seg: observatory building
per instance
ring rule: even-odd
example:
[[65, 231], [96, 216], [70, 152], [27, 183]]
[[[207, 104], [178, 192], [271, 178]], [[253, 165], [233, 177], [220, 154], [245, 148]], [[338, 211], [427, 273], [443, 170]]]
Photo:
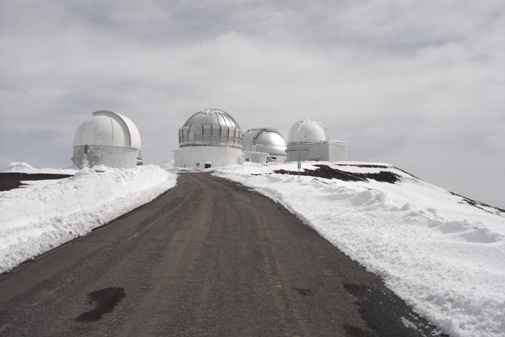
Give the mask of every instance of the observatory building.
[[78, 129], [74, 137], [72, 162], [79, 168], [90, 167], [101, 164], [109, 167], [120, 168], [132, 168], [142, 163], [141, 154], [141, 140], [139, 132], [136, 126], [129, 118], [114, 112], [106, 110], [92, 112], [92, 116], [82, 123]]
[[245, 156], [245, 161], [248, 162], [264, 163], [273, 161], [282, 162], [286, 161], [287, 156], [286, 151], [286, 141], [278, 131], [277, 129], [269, 128], [255, 128], [247, 131], [243, 136], [242, 144], [242, 149]]
[[243, 163], [242, 148], [242, 132], [238, 124], [232, 116], [223, 110], [215, 109], [204, 109], [191, 116], [179, 130], [179, 149], [174, 151], [174, 167], [181, 167], [206, 168], [215, 167], [219, 167]]
[[302, 119], [295, 123], [289, 132], [287, 146], [287, 161], [343, 161], [347, 160], [347, 145], [345, 142], [336, 140], [328, 140], [325, 131], [323, 124], [307, 119]]

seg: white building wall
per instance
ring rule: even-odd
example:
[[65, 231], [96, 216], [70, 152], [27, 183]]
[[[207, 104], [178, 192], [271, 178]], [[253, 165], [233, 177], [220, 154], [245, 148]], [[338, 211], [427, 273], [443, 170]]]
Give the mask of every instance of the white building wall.
[[292, 145], [288, 144], [287, 149], [287, 160], [288, 162], [293, 161], [308, 161], [310, 160], [309, 153], [309, 144], [304, 144]]
[[316, 161], [316, 160], [333, 162], [338, 161], [347, 161], [346, 145], [347, 146], [345, 142], [341, 142], [331, 141], [332, 142], [315, 143], [309, 145], [309, 160]]
[[263, 164], [267, 162], [267, 158], [269, 155], [268, 153], [262, 152], [247, 151], [243, 151], [243, 153], [245, 157], [245, 161], [248, 162], [259, 163], [263, 163]]
[[316, 143], [314, 144], [310, 144], [309, 147], [309, 160], [314, 161], [328, 161], [329, 159], [329, 148], [328, 143]]
[[[109, 167], [118, 168], [132, 168], [137, 166], [138, 150], [134, 148], [111, 146], [91, 145], [87, 147], [87, 152], [86, 157], [89, 167], [102, 164]], [[72, 159], [75, 166], [82, 168], [83, 166], [83, 162], [86, 146], [74, 146], [74, 153]]]
[[242, 151], [238, 148], [222, 146], [186, 146], [174, 151], [174, 166], [177, 167], [200, 168], [205, 168], [205, 163], [210, 163], [212, 167], [220, 167], [238, 164], [242, 164], [244, 160], [242, 156]]
[[328, 141], [330, 142], [309, 143], [292, 145], [294, 144], [288, 144], [287, 151], [287, 161], [329, 161], [333, 162], [338, 161], [347, 161], [347, 145], [345, 142], [335, 141]]
[[346, 142], [338, 141], [330, 141], [329, 144], [329, 157], [328, 161], [334, 162], [341, 161], [347, 161], [347, 144]]

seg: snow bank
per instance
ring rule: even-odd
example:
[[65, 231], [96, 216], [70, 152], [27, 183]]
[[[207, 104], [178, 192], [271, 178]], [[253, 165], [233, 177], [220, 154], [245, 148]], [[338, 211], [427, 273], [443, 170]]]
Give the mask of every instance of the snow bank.
[[[422, 181], [388, 164], [348, 162], [344, 165], [320, 162], [302, 164], [304, 169], [316, 170], [317, 163], [361, 177], [354, 182], [310, 176], [297, 176], [275, 173], [276, 170], [297, 171], [296, 163], [262, 165], [248, 164], [219, 169], [215, 174], [247, 185], [281, 203], [338, 248], [371, 271], [382, 276], [389, 287], [417, 311], [454, 337], [485, 336], [505, 336], [505, 214], [498, 209], [477, 203]], [[25, 163], [14, 163], [4, 168], [2, 172], [14, 172], [72, 174], [72, 178], [39, 182], [29, 182], [27, 187], [0, 193], [0, 273], [8, 271], [20, 263], [77, 237], [84, 235], [93, 229], [151, 200], [176, 184], [176, 175], [156, 166], [145, 166], [132, 169], [114, 169], [99, 167], [79, 171], [70, 169], [36, 169]], [[374, 179], [365, 179], [358, 175], [378, 177], [383, 171], [399, 179], [394, 184]]]
[[[84, 235], [96, 228], [152, 200], [176, 184], [176, 175], [156, 166], [151, 165], [128, 169], [113, 169], [101, 166], [93, 169], [74, 170], [75, 176], [66, 179], [45, 181], [41, 184], [29, 182], [27, 187], [0, 192], [0, 274], [10, 270], [25, 261], [73, 239]], [[14, 163], [4, 169], [4, 172], [53, 173], [71, 173], [67, 170], [35, 169], [24, 163]]]
[[344, 181], [340, 180], [277, 174], [275, 170], [297, 171], [296, 163], [263, 165], [252, 164], [219, 169], [215, 174], [241, 183], [251, 187], [282, 204], [325, 238], [353, 259], [384, 278], [386, 285], [416, 310], [452, 336], [505, 336], [505, 215], [497, 209], [483, 205], [470, 206], [469, 200], [427, 183], [389, 165], [370, 165], [366, 163], [348, 163], [348, 166], [320, 162], [302, 164], [304, 168], [314, 170], [316, 164], [323, 164], [343, 171], [364, 174], [385, 171], [396, 174], [400, 180], [393, 184], [369, 179], [365, 181]]

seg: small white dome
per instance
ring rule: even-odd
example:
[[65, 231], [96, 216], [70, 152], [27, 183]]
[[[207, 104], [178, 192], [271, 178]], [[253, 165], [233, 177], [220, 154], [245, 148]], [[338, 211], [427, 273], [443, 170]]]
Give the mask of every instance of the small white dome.
[[298, 121], [294, 124], [289, 133], [288, 138], [288, 144], [295, 143], [315, 143], [319, 142], [326, 141], [326, 135], [323, 124], [306, 118]]
[[233, 117], [223, 110], [215, 109], [204, 109], [191, 116], [179, 130], [179, 147], [205, 145], [241, 147], [242, 141], [242, 133], [238, 124]]
[[277, 129], [269, 128], [259, 128], [248, 130], [243, 136], [243, 151], [265, 152], [271, 155], [276, 156], [286, 156], [286, 142], [282, 136]]
[[92, 113], [93, 116], [89, 118], [80, 125], [74, 137], [73, 146], [95, 145], [125, 147], [134, 148], [140, 151], [141, 147], [141, 141], [140, 134], [136, 126], [129, 118], [114, 112], [106, 110], [100, 110]]

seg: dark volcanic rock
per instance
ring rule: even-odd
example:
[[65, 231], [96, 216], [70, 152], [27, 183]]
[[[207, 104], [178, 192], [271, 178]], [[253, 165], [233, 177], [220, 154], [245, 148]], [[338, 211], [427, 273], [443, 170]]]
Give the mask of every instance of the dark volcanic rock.
[[73, 175], [57, 174], [36, 174], [20, 173], [8, 172], [6, 173], [0, 173], [0, 191], [5, 191], [17, 188], [23, 185], [20, 181], [36, 180], [59, 179], [67, 178]]
[[298, 175], [318, 177], [328, 179], [336, 179], [344, 181], [363, 181], [367, 182], [369, 178], [381, 182], [394, 183], [399, 180], [400, 180], [400, 176], [396, 174], [389, 171], [381, 171], [378, 173], [359, 173], [349, 172], [329, 167], [328, 165], [318, 164], [320, 165], [313, 165], [319, 168], [313, 170], [305, 169], [299, 172], [298, 171], [276, 170], [275, 169], [274, 173], [294, 175]]

